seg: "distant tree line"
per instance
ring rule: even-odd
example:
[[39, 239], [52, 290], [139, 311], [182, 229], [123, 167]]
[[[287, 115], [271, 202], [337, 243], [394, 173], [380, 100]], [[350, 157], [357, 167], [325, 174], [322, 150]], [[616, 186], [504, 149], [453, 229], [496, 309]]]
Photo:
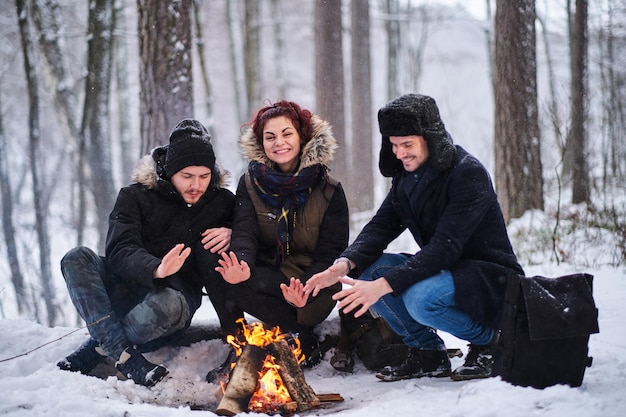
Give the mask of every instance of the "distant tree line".
[[[136, 159], [166, 141], [169, 130], [181, 119], [201, 111], [211, 116], [223, 104], [217, 93], [221, 87], [234, 91], [233, 115], [241, 126], [264, 101], [263, 82], [271, 72], [277, 97], [290, 97], [298, 88], [310, 92], [315, 101], [312, 109], [330, 122], [341, 145], [330, 169], [344, 186], [355, 221], [375, 208], [374, 195], [378, 145], [377, 125], [372, 107], [372, 27], [381, 27], [385, 37], [386, 90], [389, 100], [407, 91], [419, 91], [426, 46], [433, 28], [450, 18], [451, 11], [436, 4], [395, 0], [313, 0], [293, 2], [289, 0], [182, 0], [174, 2], [155, 0], [94, 0], [86, 3], [58, 0], [15, 0], [14, 7], [0, 10], [0, 193], [2, 204], [2, 254], [6, 257], [19, 315], [50, 325], [65, 323], [57, 287], [53, 281], [51, 251], [56, 233], [70, 234], [76, 246], [93, 242], [102, 252], [109, 214], [119, 185], [124, 184]], [[546, 183], [547, 171], [556, 172], [558, 194], [568, 195], [571, 204], [586, 203], [614, 210], [614, 202], [601, 197], [623, 189], [626, 172], [626, 100], [625, 4], [618, 0], [566, 0], [563, 5], [570, 64], [566, 103], [559, 98], [549, 35], [555, 32], [532, 0], [486, 0], [485, 44], [489, 52], [494, 104], [495, 184], [507, 221], [534, 209], [543, 210], [545, 193], [554, 193], [555, 187]], [[312, 34], [310, 43], [297, 44], [298, 51], [311, 50], [314, 79], [289, 77], [288, 47], [297, 40], [297, 25], [306, 25]], [[537, 44], [544, 50], [550, 91], [547, 107], [539, 102], [537, 88]], [[542, 165], [542, 148], [558, 146], [562, 158], [558, 167]], [[230, 69], [229, 86], [211, 76], [217, 66]], [[206, 41], [218, 32], [222, 59], [218, 60]], [[589, 95], [600, 95], [601, 108], [590, 115]], [[588, 141], [591, 133], [602, 146], [593, 155]], [[51, 220], [53, 201], [63, 201], [58, 217]], [[0, 287], [0, 317], [7, 292]], [[219, 121], [208, 118], [209, 131]], [[623, 209], [615, 221], [623, 226]], [[541, 119], [550, 121], [548, 128], [542, 128]], [[208, 32], [218, 24], [223, 30]]]

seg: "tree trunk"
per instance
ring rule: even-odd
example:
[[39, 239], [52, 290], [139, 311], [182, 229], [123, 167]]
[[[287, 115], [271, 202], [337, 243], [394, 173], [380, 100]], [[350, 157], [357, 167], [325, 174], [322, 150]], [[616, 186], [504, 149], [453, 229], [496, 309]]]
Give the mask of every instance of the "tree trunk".
[[[7, 251], [7, 258], [11, 273], [11, 281], [14, 287], [17, 310], [20, 315], [28, 311], [29, 301], [27, 295], [26, 287], [20, 266], [16, 241], [16, 232], [13, 217], [13, 195], [10, 182], [7, 141], [4, 131], [4, 123], [1, 111], [0, 114], [0, 192], [2, 203], [2, 228], [4, 236], [4, 241]], [[0, 100], [0, 108], [2, 108], [2, 103]]]
[[589, 173], [586, 146], [586, 140], [587, 104], [586, 100], [587, 90], [587, 11], [588, 5], [586, 0], [576, 0], [576, 7], [572, 43], [571, 74], [571, 90], [572, 104], [571, 117], [572, 121], [568, 145], [571, 150], [573, 159], [572, 172], [572, 204], [590, 201]]
[[236, 108], [239, 123], [245, 123], [251, 116], [247, 111], [248, 107], [246, 101], [247, 93], [240, 87], [244, 85], [245, 78], [242, 74], [243, 60], [241, 53], [243, 42], [240, 31], [241, 23], [238, 18], [237, 7], [238, 3], [233, 1], [226, 1], [226, 21], [228, 28], [228, 35], [231, 64], [233, 71], [233, 90], [235, 94]]
[[132, 115], [130, 103], [132, 102], [131, 91], [129, 83], [130, 76], [129, 72], [130, 58], [129, 50], [124, 34], [130, 31], [128, 24], [125, 4], [127, 0], [117, 0], [115, 4], [116, 6], [116, 28], [113, 45], [114, 73], [116, 89], [115, 94], [115, 102], [117, 107], [118, 125], [117, 129], [118, 133], [121, 160], [120, 161], [119, 176], [125, 184], [130, 177], [137, 160], [135, 146], [139, 144], [132, 140], [134, 139], [131, 120]]
[[46, 306], [47, 316], [47, 323], [50, 327], [56, 324], [57, 308], [55, 304], [56, 297], [52, 280], [50, 257], [50, 246], [47, 219], [47, 209], [42, 203], [43, 191], [45, 187], [42, 171], [44, 165], [40, 147], [39, 97], [38, 92], [38, 82], [35, 68], [33, 48], [29, 28], [29, 14], [24, 0], [16, 0], [16, 6], [19, 25], [29, 101], [29, 154], [35, 215], [35, 227], [39, 244], [40, 276], [44, 301]]
[[193, 0], [193, 18], [194, 22], [196, 50], [197, 51], [201, 77], [204, 90], [203, 101], [205, 105], [205, 111], [209, 118], [205, 124], [209, 132], [214, 132], [213, 119], [213, 112], [212, 108], [213, 94], [212, 88], [206, 63], [206, 57], [204, 43], [203, 26], [201, 21], [200, 10], [202, 6], [202, 0]]
[[271, 8], [271, 14], [274, 18], [272, 33], [274, 45], [274, 64], [276, 67], [276, 72], [277, 92], [278, 98], [285, 98], [286, 96], [288, 82], [287, 81], [286, 70], [285, 66], [287, 64], [283, 58], [285, 56], [286, 52], [284, 44], [283, 19], [280, 2], [282, 0], [271, 0], [270, 4]]
[[247, 114], [252, 115], [255, 110], [260, 106], [261, 99], [260, 95], [259, 82], [259, 53], [260, 49], [259, 32], [259, 24], [260, 2], [256, 0], [245, 0], [244, 23], [244, 67], [246, 91], [247, 96], [246, 100], [247, 104]]
[[498, 0], [496, 7], [495, 57], [496, 61], [495, 106], [495, 132], [496, 188], [506, 221], [519, 217], [528, 209], [543, 209], [543, 189], [542, 166], [540, 156], [540, 140], [538, 120], [537, 87], [536, 83], [535, 16], [534, 0]]
[[113, 178], [109, 107], [113, 44], [113, 30], [115, 26], [115, 15], [114, 0], [95, 0], [90, 8], [89, 19], [89, 29], [87, 75], [85, 87], [85, 97], [83, 113], [82, 130], [87, 146], [87, 158], [91, 172], [91, 190], [95, 203], [99, 236], [98, 249], [100, 253], [104, 253], [104, 243], [108, 227], [108, 216], [114, 204], [116, 193]]
[[[77, 92], [73, 87], [76, 83], [70, 76], [65, 57], [63, 39], [58, 35], [62, 32], [59, 22], [63, 20], [59, 13], [59, 3], [51, 0], [36, 0], [32, 2], [33, 20], [39, 33], [39, 44], [49, 68], [50, 78], [54, 87], [55, 108], [64, 127], [75, 152], [78, 153], [74, 169], [77, 180], [76, 185], [78, 198], [77, 207], [71, 210], [75, 213], [75, 228], [77, 232], [77, 245], [83, 244], [86, 221], [86, 194], [84, 186], [87, 174], [85, 170], [84, 157], [80, 152], [84, 149], [84, 140], [79, 124]], [[58, 159], [58, 165], [67, 164], [67, 152], [65, 147]]]
[[193, 88], [191, 42], [191, 0], [183, 0], [172, 2], [157, 0], [138, 0], [138, 27], [141, 61], [140, 70], [140, 82], [141, 88], [140, 99], [141, 149], [142, 154], [150, 153], [152, 149], [165, 143], [173, 127], [184, 118], [193, 117]]
[[316, 113], [332, 125], [334, 135], [338, 142], [339, 147], [334, 156], [334, 160], [331, 164], [331, 175], [344, 183], [348, 200], [351, 200], [352, 186], [348, 176], [350, 171], [345, 134], [343, 53], [342, 42], [342, 23], [341, 0], [315, 0], [314, 15], [315, 71]]
[[399, 68], [399, 62], [400, 38], [399, 7], [398, 0], [385, 0], [385, 11], [386, 15], [385, 26], [387, 34], [387, 54], [388, 64], [387, 87], [387, 99], [390, 100], [400, 95], [398, 78]]
[[351, 167], [364, 167], [365, 169], [350, 169], [352, 189], [350, 195], [349, 206], [353, 212], [372, 210], [374, 203], [373, 191], [374, 187], [373, 170], [366, 167], [373, 167], [372, 138], [372, 116], [370, 39], [369, 0], [351, 2], [351, 70], [352, 74], [351, 83], [351, 111], [352, 135], [350, 155], [351, 159]]

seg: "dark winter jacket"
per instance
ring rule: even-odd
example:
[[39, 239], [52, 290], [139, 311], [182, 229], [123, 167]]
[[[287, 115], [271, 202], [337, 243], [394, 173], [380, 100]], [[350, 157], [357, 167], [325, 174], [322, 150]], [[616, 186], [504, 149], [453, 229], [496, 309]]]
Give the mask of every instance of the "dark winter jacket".
[[524, 274], [511, 247], [502, 213], [488, 173], [482, 164], [460, 146], [456, 146], [456, 158], [451, 167], [441, 171], [441, 164], [433, 164], [431, 158], [415, 172], [409, 173], [405, 171], [395, 174], [390, 191], [374, 217], [363, 229], [355, 241], [342, 255], [354, 261], [358, 270], [362, 271], [375, 261], [392, 241], [408, 228], [421, 249], [409, 258], [406, 262], [390, 270], [385, 276], [392, 288], [394, 295], [399, 296], [411, 285], [445, 270], [451, 271], [455, 285], [457, 306], [475, 319], [491, 327], [496, 327], [501, 316], [507, 274], [513, 273]]
[[[310, 276], [327, 268], [347, 245], [349, 234], [349, 222], [347, 201], [341, 184], [328, 176], [310, 195], [303, 208], [298, 212], [297, 221], [294, 230], [294, 242], [292, 251], [281, 266], [281, 271], [288, 277], [294, 276], [305, 282]], [[260, 200], [253, 189], [246, 184], [246, 173], [240, 179], [237, 191], [235, 216], [231, 246], [239, 260], [245, 260], [253, 270], [257, 264], [274, 265], [276, 249], [276, 222], [280, 209], [271, 207]], [[303, 147], [299, 170], [315, 164], [327, 165], [336, 146], [329, 124], [313, 115], [314, 130], [312, 139]], [[250, 161], [255, 161], [271, 166], [271, 162], [257, 143], [250, 129], [241, 137], [240, 144], [245, 157]]]
[[[209, 228], [232, 227], [232, 215], [234, 204], [234, 195], [229, 190], [220, 187], [221, 175], [218, 170], [214, 170], [210, 187], [197, 203], [191, 206], [186, 203], [170, 182], [162, 178], [161, 173], [158, 167], [162, 167], [167, 147], [163, 147], [142, 158], [134, 173], [133, 184], [121, 189], [109, 219], [109, 229], [106, 242], [106, 264], [109, 271], [132, 286], [148, 289], [152, 289], [158, 286], [165, 286], [181, 290], [188, 301], [191, 311], [195, 311], [201, 304], [203, 282], [212, 274], [218, 274], [214, 270], [219, 256], [203, 249], [200, 234]], [[164, 279], [153, 279], [153, 273], [160, 263], [163, 256], [179, 243], [183, 243], [193, 250], [178, 273]]]

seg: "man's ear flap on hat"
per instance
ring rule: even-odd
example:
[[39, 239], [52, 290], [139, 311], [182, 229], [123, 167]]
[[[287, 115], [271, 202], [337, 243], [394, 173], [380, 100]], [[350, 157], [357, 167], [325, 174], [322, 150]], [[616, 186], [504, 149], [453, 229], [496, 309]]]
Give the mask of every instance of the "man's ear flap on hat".
[[398, 173], [403, 171], [402, 162], [398, 160], [392, 150], [392, 146], [390, 141], [388, 137], [383, 137], [381, 147], [379, 154], [379, 169], [381, 173], [384, 177], [393, 177]]

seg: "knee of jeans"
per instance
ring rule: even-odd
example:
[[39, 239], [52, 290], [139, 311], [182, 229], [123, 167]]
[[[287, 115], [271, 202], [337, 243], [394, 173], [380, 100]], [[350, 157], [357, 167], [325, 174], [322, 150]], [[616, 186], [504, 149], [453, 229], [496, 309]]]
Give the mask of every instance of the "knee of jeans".
[[187, 301], [182, 292], [171, 288], [165, 288], [148, 296], [150, 299], [150, 304], [155, 308], [159, 310], [160, 315], [164, 321], [162, 324], [168, 323], [165, 327], [170, 327], [182, 328], [189, 319], [191, 314]]
[[90, 248], [82, 246], [78, 246], [71, 249], [64, 255], [60, 262], [62, 267], [67, 264], [71, 262], [75, 262], [79, 261], [85, 258], [92, 259], [98, 256]]

